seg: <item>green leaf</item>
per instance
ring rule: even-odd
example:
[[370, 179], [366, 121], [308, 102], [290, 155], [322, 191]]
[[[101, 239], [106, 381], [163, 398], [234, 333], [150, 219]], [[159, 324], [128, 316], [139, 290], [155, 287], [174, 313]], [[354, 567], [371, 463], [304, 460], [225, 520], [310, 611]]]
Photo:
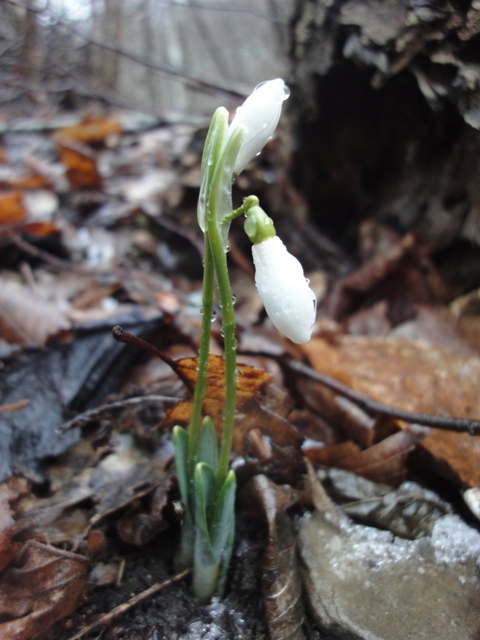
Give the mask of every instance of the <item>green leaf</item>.
[[213, 498], [215, 486], [215, 476], [212, 469], [205, 463], [200, 463], [196, 464], [194, 478], [195, 508], [195, 525], [196, 529], [195, 546], [195, 556], [197, 556], [197, 545], [199, 554], [198, 561], [202, 564], [212, 564], [216, 562], [211, 543], [208, 521], [208, 517]]
[[[216, 557], [220, 559], [223, 555], [226, 544], [231, 535], [235, 525], [235, 515], [234, 511], [236, 487], [236, 479], [234, 471], [230, 470], [227, 475], [219, 493], [216, 501], [214, 513], [210, 530], [210, 537], [213, 550]], [[231, 541], [233, 544], [233, 536]]]
[[197, 212], [198, 222], [202, 231], [205, 232], [206, 225], [207, 205], [213, 174], [228, 134], [228, 111], [223, 107], [219, 107], [214, 114], [208, 131], [201, 162], [201, 182]]
[[223, 148], [216, 164], [211, 183], [209, 194], [210, 206], [216, 217], [215, 223], [221, 231], [222, 239], [225, 248], [228, 243], [228, 234], [230, 226], [230, 222], [229, 218], [233, 210], [232, 199], [232, 191], [233, 171], [236, 159], [246, 132], [245, 127], [239, 127], [234, 129]]
[[227, 576], [232, 554], [235, 534], [235, 515], [233, 512], [230, 524], [230, 528], [221, 559], [221, 564], [217, 584], [217, 595], [222, 598], [224, 594]]
[[218, 446], [215, 428], [210, 417], [206, 416], [202, 422], [198, 444], [195, 458], [197, 463], [200, 462], [204, 462], [208, 464], [216, 475], [218, 460]]

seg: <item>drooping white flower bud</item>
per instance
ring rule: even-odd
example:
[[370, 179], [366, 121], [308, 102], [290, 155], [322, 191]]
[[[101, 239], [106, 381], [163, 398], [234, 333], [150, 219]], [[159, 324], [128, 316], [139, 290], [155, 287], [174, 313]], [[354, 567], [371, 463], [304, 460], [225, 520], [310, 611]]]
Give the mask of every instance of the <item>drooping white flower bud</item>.
[[256, 287], [265, 307], [267, 313], [272, 322], [279, 331], [296, 343], [305, 344], [309, 342], [311, 336], [316, 314], [316, 298], [314, 292], [310, 289], [300, 262], [291, 254], [287, 250], [285, 246], [277, 235], [252, 246], [252, 253], [256, 271], [255, 278]]
[[280, 118], [283, 101], [289, 97], [289, 90], [282, 79], [277, 79], [261, 83], [238, 109], [229, 129], [230, 133], [235, 127], [244, 126], [246, 132], [234, 166], [234, 172], [237, 176], [253, 158], [258, 155], [265, 145], [271, 138]]

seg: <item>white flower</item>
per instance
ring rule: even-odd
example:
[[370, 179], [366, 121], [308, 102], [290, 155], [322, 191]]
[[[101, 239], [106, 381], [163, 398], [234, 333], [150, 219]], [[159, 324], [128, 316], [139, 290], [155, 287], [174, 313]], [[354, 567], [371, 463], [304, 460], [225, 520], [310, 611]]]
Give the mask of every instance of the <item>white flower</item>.
[[279, 331], [296, 343], [305, 344], [309, 342], [311, 336], [316, 314], [316, 298], [314, 293], [309, 287], [300, 262], [291, 254], [287, 250], [281, 239], [275, 236], [252, 246], [252, 253], [256, 271], [255, 278], [256, 287], [265, 307], [267, 313], [272, 322]]
[[229, 128], [229, 136], [235, 127], [242, 126], [247, 130], [234, 166], [234, 172], [237, 176], [253, 158], [258, 155], [265, 145], [271, 138], [280, 118], [283, 101], [289, 97], [289, 90], [282, 79], [278, 78], [274, 80], [264, 82], [257, 87], [241, 106], [237, 108], [236, 114]]

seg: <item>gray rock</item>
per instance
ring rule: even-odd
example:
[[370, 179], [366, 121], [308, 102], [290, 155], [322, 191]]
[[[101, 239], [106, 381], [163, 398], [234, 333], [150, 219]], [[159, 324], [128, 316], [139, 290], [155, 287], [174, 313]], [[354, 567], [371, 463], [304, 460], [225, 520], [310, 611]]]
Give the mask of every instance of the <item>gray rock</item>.
[[339, 529], [317, 512], [304, 518], [299, 530], [299, 546], [304, 582], [312, 613], [319, 627], [339, 640], [474, 640], [480, 636], [480, 533], [469, 527], [457, 516], [449, 514], [437, 521], [430, 536], [412, 541], [398, 538], [389, 532], [354, 524], [342, 516]]

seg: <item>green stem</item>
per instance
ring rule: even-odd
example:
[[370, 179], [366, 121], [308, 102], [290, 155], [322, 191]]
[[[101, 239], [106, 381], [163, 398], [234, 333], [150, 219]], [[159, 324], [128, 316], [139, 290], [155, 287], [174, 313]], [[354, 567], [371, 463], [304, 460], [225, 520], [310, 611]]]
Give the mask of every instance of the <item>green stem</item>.
[[194, 394], [192, 414], [188, 430], [189, 435], [188, 452], [188, 475], [189, 479], [193, 478], [195, 463], [195, 455], [199, 437], [203, 403], [207, 389], [207, 378], [209, 351], [214, 298], [214, 266], [207, 228], [205, 234], [205, 244], [204, 267], [202, 295], [202, 315], [201, 334], [197, 364], [197, 376]]
[[246, 197], [243, 202], [241, 206], [236, 209], [229, 215], [225, 216], [224, 222], [231, 222], [239, 216], [246, 213], [249, 209], [255, 206], [259, 206], [259, 200], [257, 196], [251, 195]]
[[224, 340], [225, 378], [225, 400], [223, 420], [223, 425], [216, 479], [216, 493], [220, 491], [228, 472], [230, 454], [232, 445], [236, 404], [236, 352], [237, 344], [235, 334], [236, 324], [233, 303], [233, 297], [228, 273], [225, 240], [229, 212], [225, 210], [225, 205], [231, 205], [231, 182], [233, 174], [233, 167], [241, 145], [245, 132], [242, 127], [232, 132], [215, 168], [210, 187], [206, 223], [217, 282], [222, 313], [222, 325]]
[[232, 445], [236, 404], [236, 352], [237, 344], [235, 334], [236, 326], [232, 292], [228, 274], [227, 257], [222, 238], [217, 226], [214, 221], [209, 227], [210, 231], [210, 241], [217, 280], [222, 316], [222, 325], [224, 341], [225, 375], [225, 400], [223, 420], [223, 426], [216, 482], [217, 492], [222, 485], [228, 472], [230, 454]]

